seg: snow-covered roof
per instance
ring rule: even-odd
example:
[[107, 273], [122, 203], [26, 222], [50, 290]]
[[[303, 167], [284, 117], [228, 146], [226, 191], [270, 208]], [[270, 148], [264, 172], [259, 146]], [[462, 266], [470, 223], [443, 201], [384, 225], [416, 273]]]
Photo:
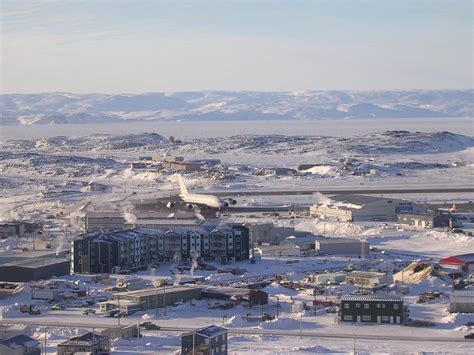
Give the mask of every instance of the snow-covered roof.
[[77, 346], [75, 347], [84, 346], [93, 346], [102, 342], [109, 339], [109, 337], [90, 332], [87, 333], [83, 335], [74, 337], [62, 343], [58, 344], [58, 346]]
[[369, 295], [344, 295], [341, 297], [341, 301], [362, 301], [360, 302], [369, 301], [384, 301], [399, 302], [403, 301], [403, 298], [397, 295], [383, 294], [371, 294]]
[[182, 335], [186, 336], [194, 334], [198, 334], [204, 337], [210, 338], [223, 334], [227, 333], [227, 329], [219, 326], [213, 325], [207, 327], [199, 329], [194, 332], [189, 332]]
[[26, 348], [30, 348], [38, 346], [39, 342], [36, 340], [25, 335], [21, 334], [20, 335], [14, 336], [0, 341], [0, 344], [12, 349], [16, 349], [24, 347]]

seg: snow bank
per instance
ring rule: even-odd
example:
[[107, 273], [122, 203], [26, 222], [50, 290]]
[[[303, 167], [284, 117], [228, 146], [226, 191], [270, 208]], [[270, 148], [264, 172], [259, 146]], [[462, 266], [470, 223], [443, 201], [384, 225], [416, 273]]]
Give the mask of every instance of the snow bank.
[[306, 353], [304, 352], [315, 353], [324, 353], [326, 354], [331, 353], [335, 353], [338, 351], [331, 350], [327, 348], [317, 345], [316, 346], [304, 347], [306, 346], [295, 347], [290, 350], [296, 352], [301, 352]]
[[315, 234], [321, 234], [335, 236], [357, 236], [362, 234], [369, 228], [366, 226], [360, 225], [347, 222], [334, 222], [322, 221], [318, 219], [308, 220], [302, 221], [295, 226], [296, 229], [299, 230], [311, 232]]

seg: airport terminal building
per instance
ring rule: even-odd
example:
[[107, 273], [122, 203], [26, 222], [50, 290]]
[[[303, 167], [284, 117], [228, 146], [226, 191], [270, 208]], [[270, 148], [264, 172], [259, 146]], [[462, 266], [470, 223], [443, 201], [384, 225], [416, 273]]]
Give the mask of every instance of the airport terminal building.
[[377, 220], [386, 221], [393, 221], [397, 219], [397, 214], [402, 213], [412, 213], [417, 212], [417, 207], [412, 202], [399, 199], [387, 198], [364, 195], [350, 194], [342, 194], [331, 197], [332, 204], [316, 204], [310, 207], [310, 215], [315, 217], [340, 221], [372, 221]]

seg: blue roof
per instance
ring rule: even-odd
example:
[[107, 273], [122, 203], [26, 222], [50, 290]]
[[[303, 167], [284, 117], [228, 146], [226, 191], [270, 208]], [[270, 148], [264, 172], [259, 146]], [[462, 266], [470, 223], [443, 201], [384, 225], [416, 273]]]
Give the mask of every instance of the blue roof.
[[210, 326], [205, 328], [199, 329], [196, 333], [209, 338], [214, 337], [227, 332], [227, 329], [219, 326], [213, 325]]
[[36, 347], [40, 343], [36, 340], [32, 338], [22, 334], [15, 336], [0, 341], [0, 344], [5, 345], [5, 346], [13, 349], [17, 349], [22, 347], [29, 348]]

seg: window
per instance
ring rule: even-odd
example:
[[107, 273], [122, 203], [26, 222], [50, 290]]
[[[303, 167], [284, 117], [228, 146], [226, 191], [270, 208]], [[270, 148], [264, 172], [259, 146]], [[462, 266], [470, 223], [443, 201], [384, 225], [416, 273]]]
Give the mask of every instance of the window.
[[345, 303], [344, 306], [345, 309], [349, 309], [350, 307], [349, 303]]
[[399, 309], [399, 305], [398, 304], [394, 304], [394, 309], [398, 310]]
[[362, 315], [362, 321], [371, 321], [371, 316], [369, 315]]
[[368, 303], [364, 303], [364, 309], [369, 309], [369, 304]]
[[382, 308], [384, 309], [385, 308], [385, 304], [382, 304]]
[[388, 322], [389, 320], [389, 316], [382, 316], [381, 319], [383, 322]]
[[360, 308], [360, 303], [357, 303], [355, 304], [356, 308]]
[[343, 320], [346, 321], [351, 321], [353, 320], [353, 316], [351, 315], [344, 315]]
[[381, 308], [381, 304], [377, 303], [376, 307], [380, 309]]

